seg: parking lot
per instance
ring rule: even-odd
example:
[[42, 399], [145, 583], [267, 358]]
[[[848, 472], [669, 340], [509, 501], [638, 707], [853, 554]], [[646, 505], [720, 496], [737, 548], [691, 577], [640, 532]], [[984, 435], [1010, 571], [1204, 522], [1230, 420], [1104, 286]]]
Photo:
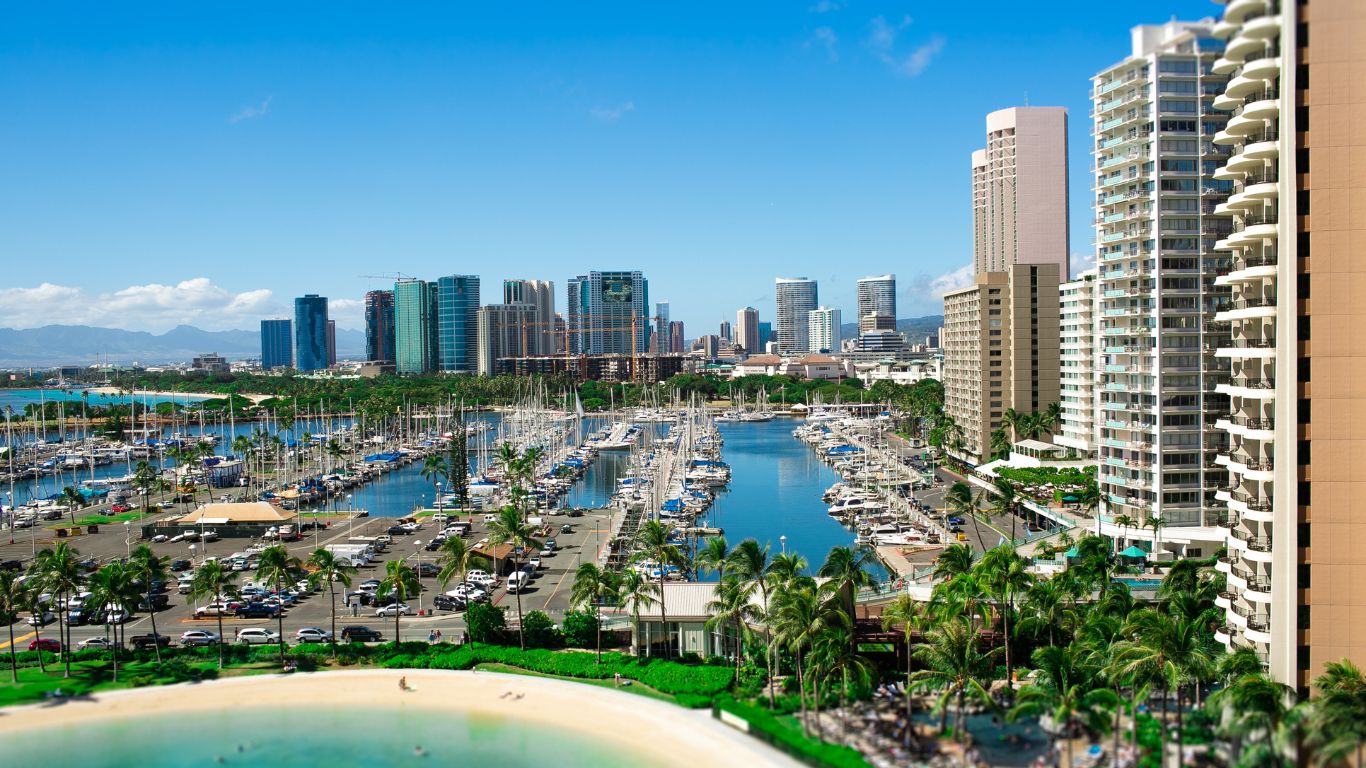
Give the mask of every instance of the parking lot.
[[[595, 561], [606, 535], [607, 518], [603, 512], [589, 510], [579, 517], [549, 516], [543, 518], [557, 544], [557, 551], [542, 558], [542, 565], [533, 581], [521, 593], [523, 611], [542, 610], [557, 619], [568, 609], [574, 571], [582, 561]], [[435, 576], [421, 577], [422, 593], [409, 599], [411, 614], [400, 618], [400, 640], [426, 639], [436, 629], [448, 640], [459, 639], [464, 629], [461, 611], [432, 610], [432, 598], [442, 592]], [[413, 534], [395, 535], [384, 553], [352, 576], [353, 586], [369, 579], [383, 579], [386, 562], [399, 557], [431, 574], [440, 554], [424, 548], [441, 527], [427, 520]], [[350, 536], [379, 536], [398, 521], [393, 518], [361, 518], [352, 520], [344, 518], [324, 519], [319, 530], [303, 531], [301, 540], [286, 543], [290, 554], [304, 561], [317, 547], [345, 542]], [[168, 606], [156, 612], [157, 631], [178, 642], [182, 633], [191, 630], [217, 631], [217, 620], [211, 616], [195, 618], [196, 601], [178, 592], [174, 573], [168, 581]], [[84, 555], [101, 564], [122, 557], [141, 542], [135, 538], [125, 542], [125, 525], [105, 526], [100, 532], [66, 539]], [[298, 630], [307, 627], [330, 628], [331, 601], [325, 587], [283, 610], [284, 635], [291, 641]], [[254, 541], [228, 538], [209, 542], [195, 542], [193, 551], [187, 542], [149, 544], [155, 552], [172, 560], [193, 558], [197, 565], [206, 557], [228, 558]], [[374, 616], [376, 608], [345, 605], [345, 590], [339, 584], [336, 594], [338, 628], [359, 623], [381, 632], [385, 641], [392, 639], [394, 618]], [[223, 636], [232, 642], [240, 629], [252, 628], [276, 629], [275, 618], [223, 617]], [[16, 559], [29, 563], [31, 547], [27, 539], [0, 546], [0, 561]], [[127, 637], [151, 633], [151, 618], [141, 610], [125, 622]], [[483, 513], [452, 518], [472, 521], [472, 530], [465, 538], [472, 546], [487, 536]], [[24, 615], [15, 625], [15, 646], [25, 650], [36, 634]], [[105, 625], [72, 626], [72, 643], [106, 635]], [[501, 578], [488, 597], [496, 605], [515, 606], [516, 596], [506, 592], [506, 578]], [[58, 625], [55, 621], [40, 629], [44, 638], [57, 637]], [[254, 572], [239, 572], [239, 586], [254, 582]], [[38, 539], [37, 549], [52, 545], [53, 540]], [[561, 526], [571, 524], [572, 532], [562, 533]], [[509, 622], [515, 620], [515, 608], [509, 611]], [[0, 650], [8, 647], [8, 637], [0, 643]]]

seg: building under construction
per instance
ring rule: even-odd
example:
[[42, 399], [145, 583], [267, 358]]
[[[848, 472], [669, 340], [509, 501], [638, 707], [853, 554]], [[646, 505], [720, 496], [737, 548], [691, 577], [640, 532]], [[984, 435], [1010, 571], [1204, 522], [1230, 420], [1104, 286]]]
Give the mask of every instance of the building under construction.
[[592, 380], [610, 382], [654, 383], [663, 381], [684, 371], [688, 357], [680, 354], [648, 355], [603, 354], [597, 355], [504, 357], [496, 360], [495, 369], [499, 375], [566, 375], [577, 381]]

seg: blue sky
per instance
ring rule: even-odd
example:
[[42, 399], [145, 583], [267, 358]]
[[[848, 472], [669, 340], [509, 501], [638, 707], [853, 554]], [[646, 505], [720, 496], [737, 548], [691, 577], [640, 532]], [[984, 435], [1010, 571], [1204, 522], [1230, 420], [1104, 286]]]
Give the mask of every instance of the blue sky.
[[896, 272], [902, 317], [939, 311], [938, 294], [970, 260], [969, 154], [983, 142], [985, 113], [1026, 102], [1070, 108], [1073, 253], [1090, 252], [1087, 95], [1090, 74], [1128, 53], [1130, 25], [1215, 14], [1208, 0], [1114, 3], [950, 3], [813, 0], [785, 3], [481, 3], [477, 4], [269, 3], [33, 3], [0, 12], [0, 244], [6, 275], [0, 286], [0, 327], [76, 322], [158, 331], [184, 321], [208, 328], [249, 327], [306, 291], [331, 296], [341, 325], [357, 327], [361, 294], [386, 282], [361, 275], [480, 273], [486, 301], [498, 301], [503, 277], [554, 279], [561, 308], [564, 278], [589, 269], [641, 268], [650, 280], [651, 300], [668, 300], [693, 337], [750, 303], [770, 318], [775, 275], [818, 278], [822, 303], [851, 310], [856, 277]]

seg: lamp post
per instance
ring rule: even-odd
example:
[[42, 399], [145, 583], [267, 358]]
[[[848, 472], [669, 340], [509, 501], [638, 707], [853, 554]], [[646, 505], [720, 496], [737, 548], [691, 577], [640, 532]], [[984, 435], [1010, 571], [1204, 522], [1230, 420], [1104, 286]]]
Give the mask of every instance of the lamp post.
[[126, 559], [131, 556], [130, 547], [131, 525], [131, 521], [126, 520], [122, 523], [125, 529], [125, 543]]
[[442, 490], [444, 486], [444, 482], [439, 480], [436, 483], [437, 494], [436, 495], [436, 507], [438, 512], [440, 512], [442, 508]]
[[352, 536], [354, 525], [354, 514], [352, 508], [352, 494], [348, 493], [346, 497], [348, 504], [348, 538]]
[[780, 536], [780, 542], [782, 554], [785, 555], [786, 551], [785, 547], [787, 538], [785, 534]]

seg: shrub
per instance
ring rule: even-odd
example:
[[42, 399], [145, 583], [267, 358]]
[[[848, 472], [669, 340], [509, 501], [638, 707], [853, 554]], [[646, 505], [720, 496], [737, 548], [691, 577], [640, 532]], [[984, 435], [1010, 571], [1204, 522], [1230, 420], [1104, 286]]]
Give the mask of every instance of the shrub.
[[522, 620], [522, 632], [528, 647], [537, 648], [556, 648], [563, 646], [563, 640], [561, 634], [547, 614], [542, 611], [532, 611], [524, 616]]
[[782, 721], [767, 710], [723, 696], [716, 701], [717, 708], [742, 718], [748, 722], [750, 734], [792, 755], [807, 764], [837, 768], [867, 768], [869, 764], [858, 751], [850, 747], [826, 743], [803, 735], [799, 727], [794, 724]]
[[484, 603], [474, 603], [468, 607], [465, 617], [471, 641], [479, 643], [500, 643], [506, 633], [506, 608], [500, 608]]
[[598, 620], [593, 614], [586, 612], [570, 611], [567, 612], [561, 625], [561, 629], [565, 643], [568, 647], [585, 648], [597, 648], [597, 636]]

